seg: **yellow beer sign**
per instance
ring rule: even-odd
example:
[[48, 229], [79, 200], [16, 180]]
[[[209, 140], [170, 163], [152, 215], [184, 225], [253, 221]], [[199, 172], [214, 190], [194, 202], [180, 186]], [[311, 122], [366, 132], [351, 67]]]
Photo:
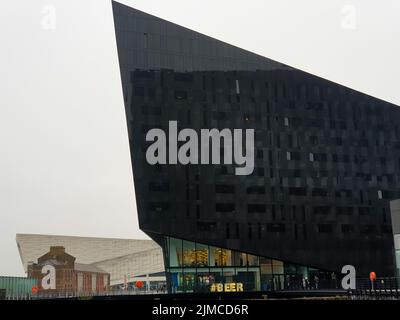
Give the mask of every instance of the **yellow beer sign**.
[[210, 291], [213, 292], [242, 292], [243, 290], [243, 283], [224, 283], [226, 284], [219, 283], [215, 283], [210, 286]]

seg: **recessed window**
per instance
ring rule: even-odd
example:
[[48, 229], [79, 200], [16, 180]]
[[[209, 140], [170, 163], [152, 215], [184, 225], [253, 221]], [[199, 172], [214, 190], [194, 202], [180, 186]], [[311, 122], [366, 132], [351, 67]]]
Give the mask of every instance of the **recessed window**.
[[317, 145], [318, 143], [318, 137], [316, 136], [311, 136], [310, 135], [309, 140], [312, 145]]
[[306, 188], [300, 187], [293, 187], [289, 188], [289, 195], [300, 196], [306, 196], [307, 193]]
[[313, 208], [314, 214], [320, 214], [325, 215], [330, 213], [330, 207], [328, 206], [317, 206]]
[[349, 224], [343, 224], [341, 227], [342, 234], [343, 233], [345, 234], [354, 233], [354, 226]]
[[273, 232], [284, 233], [285, 231], [285, 224], [267, 224], [267, 232]]
[[337, 207], [336, 210], [336, 214], [341, 215], [351, 215], [353, 212], [353, 207]]
[[289, 125], [289, 118], [288, 117], [284, 117], [284, 125], [288, 127]]
[[248, 213], [264, 213], [266, 211], [266, 207], [265, 204], [248, 204]]
[[216, 211], [219, 212], [225, 212], [225, 213], [229, 212], [233, 212], [235, 209], [235, 204], [233, 203], [217, 203], [216, 206]]
[[176, 90], [175, 93], [175, 99], [178, 100], [187, 100], [187, 92], [182, 90]]
[[318, 188], [314, 188], [312, 191], [312, 196], [317, 197], [326, 197], [327, 195], [328, 194], [326, 189]]
[[149, 34], [145, 33], [143, 35], [143, 45], [144, 49], [147, 49], [148, 47], [148, 35]]
[[175, 81], [184, 82], [193, 82], [193, 74], [189, 73], [185, 73], [179, 72], [174, 74], [174, 79]]
[[252, 186], [247, 188], [247, 194], [265, 194], [265, 187], [263, 186]]
[[203, 222], [199, 221], [198, 223], [197, 221], [197, 229], [200, 231], [214, 231], [216, 228], [216, 223], [214, 222]]
[[169, 203], [167, 202], [150, 202], [149, 204], [149, 208], [151, 211], [155, 211], [160, 212], [168, 210], [169, 206]]
[[330, 224], [318, 224], [318, 232], [321, 233], [331, 233], [333, 230], [333, 226]]
[[233, 185], [215, 185], [216, 193], [226, 193], [224, 194], [234, 193], [235, 191], [235, 186]]
[[377, 228], [376, 225], [361, 225], [360, 228], [360, 232], [363, 234], [372, 234], [377, 232]]
[[297, 161], [301, 160], [301, 153], [299, 152], [286, 152], [286, 159], [288, 160], [292, 160]]

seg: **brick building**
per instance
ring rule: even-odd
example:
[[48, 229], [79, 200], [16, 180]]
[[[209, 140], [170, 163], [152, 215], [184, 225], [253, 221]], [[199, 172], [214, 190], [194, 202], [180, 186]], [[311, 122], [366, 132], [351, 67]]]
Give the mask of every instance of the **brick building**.
[[[39, 293], [63, 294], [67, 293], [80, 295], [106, 292], [109, 288], [110, 274], [101, 269], [91, 264], [81, 264], [75, 262], [76, 258], [73, 256], [65, 252], [65, 248], [61, 246], [50, 246], [50, 251], [38, 258], [37, 263], [30, 263], [28, 266], [28, 276], [38, 280]], [[48, 273], [43, 271], [43, 267], [51, 265], [55, 268], [55, 289], [47, 289], [42, 287], [42, 279]]]

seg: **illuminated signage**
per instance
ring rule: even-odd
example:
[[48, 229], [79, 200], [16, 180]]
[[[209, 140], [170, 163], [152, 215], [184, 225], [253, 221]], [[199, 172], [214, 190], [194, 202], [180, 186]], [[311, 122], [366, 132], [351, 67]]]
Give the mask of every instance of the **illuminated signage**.
[[224, 284], [220, 283], [216, 283], [211, 285], [210, 290], [212, 292], [242, 292], [243, 290], [243, 283], [226, 283]]

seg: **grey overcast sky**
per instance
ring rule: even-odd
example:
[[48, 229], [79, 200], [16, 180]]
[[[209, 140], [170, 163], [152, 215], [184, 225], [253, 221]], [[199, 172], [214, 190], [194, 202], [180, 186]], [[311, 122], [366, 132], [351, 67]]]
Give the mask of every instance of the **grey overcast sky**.
[[[24, 275], [15, 242], [15, 233], [34, 233], [132, 238], [145, 236], [138, 228], [128, 145], [110, 0], [15, 0], [0, 2], [0, 275]], [[316, 0], [217, 0], [126, 0], [121, 2], [136, 8], [238, 46], [400, 105], [399, 77], [400, 73], [400, 0], [330, 0], [326, 1]]]

